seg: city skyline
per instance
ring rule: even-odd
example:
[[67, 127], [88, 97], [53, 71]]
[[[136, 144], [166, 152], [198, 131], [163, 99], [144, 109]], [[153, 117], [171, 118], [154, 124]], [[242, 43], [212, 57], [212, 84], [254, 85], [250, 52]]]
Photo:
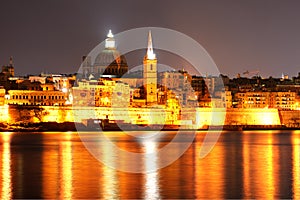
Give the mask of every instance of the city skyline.
[[53, 0], [49, 1], [27, 0], [23, 1], [1, 1], [0, 9], [0, 199], [204, 199], [300, 199], [300, 57], [300, 1], [264, 0], [191, 0], [187, 1], [161, 0], [87, 0]]
[[[282, 73], [292, 76], [298, 73], [299, 60], [297, 54], [300, 50], [299, 40], [297, 36], [300, 32], [299, 23], [298, 2], [292, 1], [285, 3], [278, 1], [255, 1], [239, 3], [232, 1], [223, 2], [219, 1], [190, 1], [189, 3], [165, 1], [148, 1], [144, 2], [132, 1], [118, 2], [118, 9], [113, 2], [91, 1], [83, 3], [79, 1], [54, 1], [41, 3], [36, 1], [25, 2], [6, 2], [1, 5], [0, 23], [2, 30], [0, 41], [3, 48], [0, 49], [0, 58], [1, 64], [7, 64], [9, 55], [14, 57], [17, 75], [30, 74], [37, 74], [41, 72], [62, 73], [69, 73], [76, 72], [80, 66], [81, 56], [86, 54], [99, 43], [104, 40], [108, 30], [112, 29], [115, 34], [133, 28], [149, 26], [165, 27], [179, 31], [198, 41], [208, 52], [214, 60], [222, 73], [234, 78], [239, 73], [257, 71], [264, 77], [280, 77]], [[162, 63], [169, 58], [162, 55], [157, 55]], [[128, 59], [129, 66], [135, 65], [136, 61]], [[155, 15], [151, 12], [156, 9]], [[172, 12], [167, 12], [169, 8]]]

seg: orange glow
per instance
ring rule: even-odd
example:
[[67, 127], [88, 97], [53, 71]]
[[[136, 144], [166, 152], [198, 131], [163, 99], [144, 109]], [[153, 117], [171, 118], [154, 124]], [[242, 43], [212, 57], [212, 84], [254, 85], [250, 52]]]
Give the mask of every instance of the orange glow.
[[9, 106], [7, 105], [3, 105], [5, 106], [0, 106], [0, 113], [1, 111], [0, 120], [2, 122], [10, 122], [9, 110]]
[[[104, 180], [104, 184], [102, 184], [103, 188], [103, 198], [112, 199], [116, 199], [118, 198], [118, 194], [117, 177], [116, 170], [109, 167], [105, 165], [103, 165]], [[101, 150], [103, 153], [104, 158], [105, 162], [110, 163], [114, 163], [116, 157], [112, 155], [112, 152], [113, 150], [111, 145], [101, 145]]]
[[244, 190], [245, 194], [244, 194], [246, 198], [251, 198], [251, 183], [250, 176], [251, 178], [250, 169], [250, 153], [251, 151], [249, 147], [249, 144], [243, 143], [243, 167], [244, 185]]
[[[260, 177], [265, 178], [266, 184], [266, 199], [270, 199], [274, 198], [274, 194], [275, 190], [274, 185], [274, 180], [273, 173], [274, 175], [273, 162], [273, 151], [272, 149], [273, 137], [272, 135], [268, 135], [268, 142], [266, 152], [265, 164], [266, 170], [266, 176], [263, 175], [258, 177]], [[264, 161], [264, 159], [263, 159], [260, 161]]]
[[277, 123], [274, 116], [272, 114], [268, 113], [263, 113], [263, 115], [261, 116], [256, 117], [261, 119], [261, 124], [268, 125], [277, 124]]
[[268, 137], [266, 141], [263, 139], [262, 143], [266, 142], [266, 146], [250, 148], [250, 145], [246, 143], [243, 144], [243, 153], [244, 163], [243, 161], [244, 170], [243, 170], [245, 198], [247, 199], [256, 197], [266, 199], [273, 199], [275, 194], [274, 179], [273, 156], [273, 150], [272, 148], [273, 138], [272, 134], [268, 134]]
[[292, 140], [293, 146], [293, 182], [293, 199], [300, 199], [300, 139], [296, 134]]
[[12, 199], [12, 187], [11, 164], [11, 157], [10, 144], [10, 140], [11, 134], [9, 133], [4, 133], [2, 134], [3, 140], [3, 145], [2, 143], [3, 148], [2, 153], [2, 186], [1, 199], [5, 200], [7, 199], [8, 200]]
[[217, 180], [224, 180], [225, 176], [224, 172], [225, 168], [225, 162], [223, 157], [224, 153], [224, 146], [220, 145], [216, 145], [213, 149], [205, 158], [201, 159], [199, 158], [201, 146], [202, 143], [197, 143], [195, 157], [194, 156], [195, 163], [195, 181], [196, 199], [220, 199], [225, 197], [223, 195], [225, 190], [223, 182]]
[[[44, 151], [43, 154], [42, 162], [43, 164], [42, 169], [43, 167], [43, 197], [46, 199], [57, 199], [58, 197], [56, 193], [57, 192], [59, 191], [58, 186], [57, 188], [59, 177], [59, 167], [58, 169], [59, 163], [59, 159], [57, 150], [56, 149], [52, 151]], [[56, 191], [54, 194], [53, 191]], [[49, 134], [51, 133], [46, 133]]]
[[[153, 171], [155, 172], [146, 172], [145, 177], [145, 194], [144, 198], [147, 199], [158, 199], [162, 198], [159, 196], [159, 189], [158, 182], [159, 184], [158, 175], [158, 171]], [[144, 142], [146, 154], [145, 155], [145, 169], [147, 170], [156, 169], [157, 167], [157, 159], [158, 161], [157, 152], [157, 143], [155, 142], [147, 141], [149, 142]]]
[[71, 139], [71, 135], [69, 134], [64, 135], [66, 136], [66, 140], [61, 145], [60, 143], [60, 148], [61, 154], [60, 152], [61, 157], [60, 161], [62, 164], [60, 181], [61, 189], [60, 198], [63, 199], [72, 199], [72, 176], [73, 178], [72, 171], [72, 163], [73, 159], [72, 154], [72, 145], [70, 139]]

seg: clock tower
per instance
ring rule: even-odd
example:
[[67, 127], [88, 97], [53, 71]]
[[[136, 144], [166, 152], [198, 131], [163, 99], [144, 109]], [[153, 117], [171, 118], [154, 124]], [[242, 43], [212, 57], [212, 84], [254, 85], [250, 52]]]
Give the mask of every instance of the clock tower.
[[146, 104], [149, 105], [157, 104], [157, 61], [156, 56], [153, 51], [153, 49], [151, 31], [149, 31], [148, 38], [148, 45], [147, 52], [144, 58], [143, 65], [143, 71], [144, 85], [146, 97]]

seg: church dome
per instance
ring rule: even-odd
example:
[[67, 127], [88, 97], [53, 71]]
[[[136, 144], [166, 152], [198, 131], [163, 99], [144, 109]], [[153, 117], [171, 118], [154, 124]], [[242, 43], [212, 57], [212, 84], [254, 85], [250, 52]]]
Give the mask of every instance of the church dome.
[[108, 66], [113, 64], [116, 65], [127, 65], [127, 63], [125, 57], [126, 56], [120, 55], [120, 53], [115, 49], [109, 49], [107, 48], [105, 49], [97, 55], [96, 60], [95, 58], [94, 66]]
[[94, 68], [93, 72], [100, 75], [112, 75], [118, 77], [120, 77], [128, 71], [128, 67], [126, 59], [124, 55], [120, 55], [115, 46], [115, 42], [113, 34], [112, 34], [110, 30], [107, 36], [108, 37], [105, 42], [105, 49], [96, 56], [93, 66]]

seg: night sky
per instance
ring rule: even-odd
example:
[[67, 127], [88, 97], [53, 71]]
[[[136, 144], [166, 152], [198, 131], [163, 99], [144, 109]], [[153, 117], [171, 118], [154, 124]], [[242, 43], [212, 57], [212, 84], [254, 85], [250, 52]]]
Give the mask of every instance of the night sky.
[[273, 76], [278, 78], [283, 73], [293, 76], [297, 75], [300, 70], [300, 1], [250, 0], [211, 0], [203, 1], [199, 0], [189, 1], [159, 0], [122, 0], [118, 1], [110, 0], [51, 0], [47, 1], [35, 0], [1, 0], [0, 7], [0, 65], [8, 64], [9, 55], [14, 57], [16, 75], [37, 74], [42, 72], [55, 73], [76, 73], [80, 65], [82, 55], [88, 54], [97, 44], [104, 40], [109, 29], [116, 33], [134, 28], [151, 26], [156, 27], [162, 27], [177, 30], [191, 37], [200, 43], [208, 52], [214, 60], [222, 73], [233, 77], [239, 72], [259, 70], [263, 77]]

